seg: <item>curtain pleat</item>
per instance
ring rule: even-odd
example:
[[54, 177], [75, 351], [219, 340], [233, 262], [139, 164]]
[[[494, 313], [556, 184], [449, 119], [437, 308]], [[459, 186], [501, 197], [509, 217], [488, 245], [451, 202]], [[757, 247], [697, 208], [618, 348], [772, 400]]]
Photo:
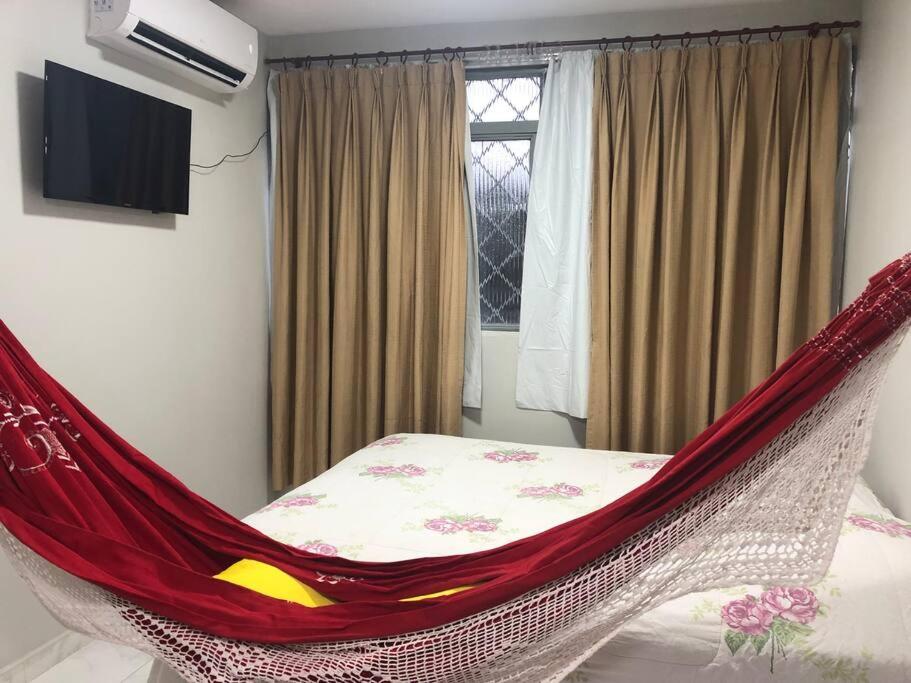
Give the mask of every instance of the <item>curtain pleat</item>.
[[[687, 114], [687, 76], [685, 64], [682, 63], [672, 92], [673, 100], [667, 104], [670, 108], [669, 144], [666, 175], [663, 191], [668, 203], [681, 208], [679, 212], [663, 212], [661, 220], [658, 280], [657, 362], [656, 366], [657, 406], [656, 418], [659, 441], [671, 440], [683, 416], [678, 413], [675, 388], [681, 384], [683, 367], [677, 362], [677, 347], [675, 341], [678, 330], [686, 324], [679, 313], [688, 309], [686, 298], [686, 284], [689, 279], [684, 263], [683, 250], [689, 226], [682, 218], [687, 212], [686, 188], [687, 184], [687, 137], [689, 126]], [[689, 53], [684, 52], [681, 56], [684, 63]]]
[[724, 411], [826, 321], [831, 314], [838, 140], [839, 41], [825, 36], [813, 39], [604, 54], [596, 62], [593, 153], [594, 165], [592, 228], [592, 353], [587, 440], [588, 447], [672, 453]]
[[403, 431], [457, 434], [460, 429], [466, 294], [464, 176], [465, 85], [463, 67], [457, 62], [368, 69], [311, 69], [286, 72], [279, 77], [280, 129], [275, 200], [272, 366], [272, 485], [277, 490], [309, 480], [361, 447], [386, 434]]

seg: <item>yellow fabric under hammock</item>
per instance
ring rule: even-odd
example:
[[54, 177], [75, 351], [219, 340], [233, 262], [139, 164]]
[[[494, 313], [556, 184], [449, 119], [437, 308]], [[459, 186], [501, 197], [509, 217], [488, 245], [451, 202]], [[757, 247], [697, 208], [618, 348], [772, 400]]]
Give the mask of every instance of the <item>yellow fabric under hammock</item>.
[[[270, 597], [295, 603], [307, 607], [320, 607], [335, 604], [334, 601], [274, 566], [256, 560], [242, 559], [214, 577]], [[462, 586], [430, 594], [406, 598], [399, 601], [415, 601], [446, 596], [470, 589], [473, 586]]]

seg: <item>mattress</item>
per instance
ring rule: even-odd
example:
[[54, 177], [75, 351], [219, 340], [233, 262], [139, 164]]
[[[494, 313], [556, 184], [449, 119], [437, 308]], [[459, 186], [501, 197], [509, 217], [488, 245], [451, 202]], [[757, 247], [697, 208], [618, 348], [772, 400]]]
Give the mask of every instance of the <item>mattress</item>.
[[[443, 436], [402, 434], [386, 437], [353, 454], [337, 466], [245, 519], [248, 523], [276, 539], [312, 552], [361, 560], [387, 561], [488, 549], [543, 530], [600, 507], [647, 480], [667, 460], [667, 456], [526, 445]], [[831, 569], [821, 582], [808, 586], [747, 586], [690, 594], [666, 603], [631, 622], [566, 680], [576, 683], [616, 683], [652, 681], [796, 681], [893, 682], [911, 680], [911, 525], [893, 517], [860, 480], [852, 495]], [[339, 579], [328, 575], [320, 579], [330, 583]]]

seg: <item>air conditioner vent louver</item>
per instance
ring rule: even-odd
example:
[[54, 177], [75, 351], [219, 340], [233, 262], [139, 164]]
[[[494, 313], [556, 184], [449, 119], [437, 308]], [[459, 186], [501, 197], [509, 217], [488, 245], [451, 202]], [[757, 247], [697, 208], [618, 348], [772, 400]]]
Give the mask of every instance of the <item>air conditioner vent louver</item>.
[[127, 38], [168, 58], [178, 61], [188, 67], [217, 79], [233, 87], [237, 87], [246, 75], [239, 70], [171, 37], [141, 21]]
[[219, 93], [236, 93], [249, 87], [255, 78], [259, 63], [258, 38], [257, 31], [210, 0], [96, 0], [90, 4], [91, 8], [88, 37], [98, 42], [151, 63]]

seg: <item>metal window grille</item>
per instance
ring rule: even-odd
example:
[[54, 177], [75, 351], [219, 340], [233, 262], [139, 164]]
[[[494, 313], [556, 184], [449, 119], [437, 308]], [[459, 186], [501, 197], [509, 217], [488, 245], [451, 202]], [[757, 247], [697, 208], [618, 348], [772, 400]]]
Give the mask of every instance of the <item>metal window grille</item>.
[[467, 95], [472, 138], [472, 159], [478, 232], [481, 322], [484, 329], [517, 329], [519, 322], [524, 244], [530, 176], [544, 74], [540, 66], [533, 69], [520, 67], [508, 70], [476, 70], [468, 74]]

